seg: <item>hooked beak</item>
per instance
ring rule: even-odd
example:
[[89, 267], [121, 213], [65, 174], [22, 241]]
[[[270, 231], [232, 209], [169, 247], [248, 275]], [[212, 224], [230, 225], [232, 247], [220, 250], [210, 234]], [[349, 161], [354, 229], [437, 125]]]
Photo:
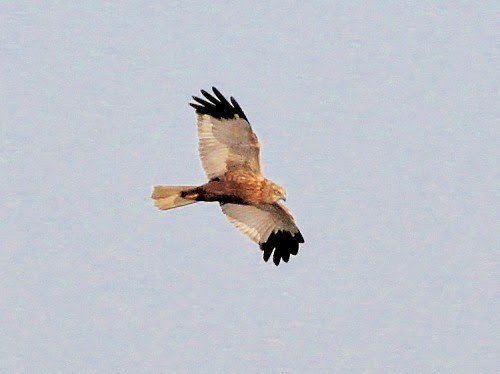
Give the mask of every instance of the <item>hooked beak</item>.
[[281, 201], [282, 199], [285, 203], [286, 201], [286, 195], [285, 195], [283, 197], [282, 195]]

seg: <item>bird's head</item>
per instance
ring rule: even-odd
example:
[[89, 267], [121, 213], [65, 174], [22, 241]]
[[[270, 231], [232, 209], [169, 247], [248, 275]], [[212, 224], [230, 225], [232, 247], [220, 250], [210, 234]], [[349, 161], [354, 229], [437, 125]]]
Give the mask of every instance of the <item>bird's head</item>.
[[281, 200], [286, 201], [286, 192], [284, 188], [274, 183], [271, 183], [271, 190], [273, 199], [273, 203], [274, 202]]

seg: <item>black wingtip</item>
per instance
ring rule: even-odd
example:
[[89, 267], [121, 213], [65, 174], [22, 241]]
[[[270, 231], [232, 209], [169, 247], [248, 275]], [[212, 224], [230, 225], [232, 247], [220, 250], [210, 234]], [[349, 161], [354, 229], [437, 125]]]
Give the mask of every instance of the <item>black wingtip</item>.
[[279, 265], [281, 260], [288, 262], [291, 255], [297, 255], [298, 253], [300, 243], [304, 243], [304, 238], [300, 232], [293, 234], [287, 231], [279, 231], [271, 234], [265, 243], [261, 243], [260, 247], [263, 252], [263, 258], [266, 263], [273, 254], [273, 263], [277, 266]]
[[216, 87], [212, 87], [213, 95], [205, 90], [200, 91], [204, 97], [204, 98], [193, 96], [194, 103], [189, 103], [189, 105], [195, 109], [197, 114], [206, 114], [218, 119], [232, 119], [237, 116], [248, 121], [248, 119], [239, 105], [233, 97], [230, 97], [230, 103]]
[[214, 86], [212, 86], [212, 90], [216, 96], [223, 96], [218, 89]]

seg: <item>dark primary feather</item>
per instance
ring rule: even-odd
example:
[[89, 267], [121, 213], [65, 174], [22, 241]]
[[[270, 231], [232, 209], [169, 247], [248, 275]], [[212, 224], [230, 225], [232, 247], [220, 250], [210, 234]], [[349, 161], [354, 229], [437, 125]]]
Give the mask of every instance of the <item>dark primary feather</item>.
[[236, 117], [236, 115], [243, 119], [248, 120], [240, 106], [232, 96], [230, 99], [230, 103], [214, 86], [212, 88], [214, 95], [204, 90], [200, 90], [204, 97], [204, 98], [193, 96], [193, 100], [197, 103], [189, 103], [189, 105], [195, 108], [197, 114], [206, 114], [218, 119], [232, 119]]
[[273, 261], [276, 266], [280, 264], [280, 259], [287, 263], [291, 255], [297, 255], [299, 248], [299, 243], [304, 243], [304, 240], [300, 232], [293, 234], [287, 231], [279, 231], [271, 234], [265, 243], [261, 243], [260, 247], [263, 252], [263, 259], [267, 262], [273, 253]]

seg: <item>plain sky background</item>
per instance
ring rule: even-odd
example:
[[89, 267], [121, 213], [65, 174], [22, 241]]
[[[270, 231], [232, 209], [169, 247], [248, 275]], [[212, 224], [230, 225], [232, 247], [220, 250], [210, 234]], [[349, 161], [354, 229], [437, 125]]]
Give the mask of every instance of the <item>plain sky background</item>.
[[[357, 1], [346, 2], [240, 1], [1, 1], [0, 6], [0, 372], [337, 372], [402, 372], [497, 373], [500, 369], [499, 331], [500, 165], [498, 1], [403, 2]], [[195, 116], [187, 103], [200, 89], [214, 86], [238, 99], [261, 141], [264, 173], [288, 190], [288, 203], [306, 240], [297, 257], [278, 267], [263, 262], [258, 247], [232, 227], [215, 204], [199, 204], [164, 213], [153, 208], [149, 195], [154, 184], [200, 184], [206, 181], [197, 154]]]

